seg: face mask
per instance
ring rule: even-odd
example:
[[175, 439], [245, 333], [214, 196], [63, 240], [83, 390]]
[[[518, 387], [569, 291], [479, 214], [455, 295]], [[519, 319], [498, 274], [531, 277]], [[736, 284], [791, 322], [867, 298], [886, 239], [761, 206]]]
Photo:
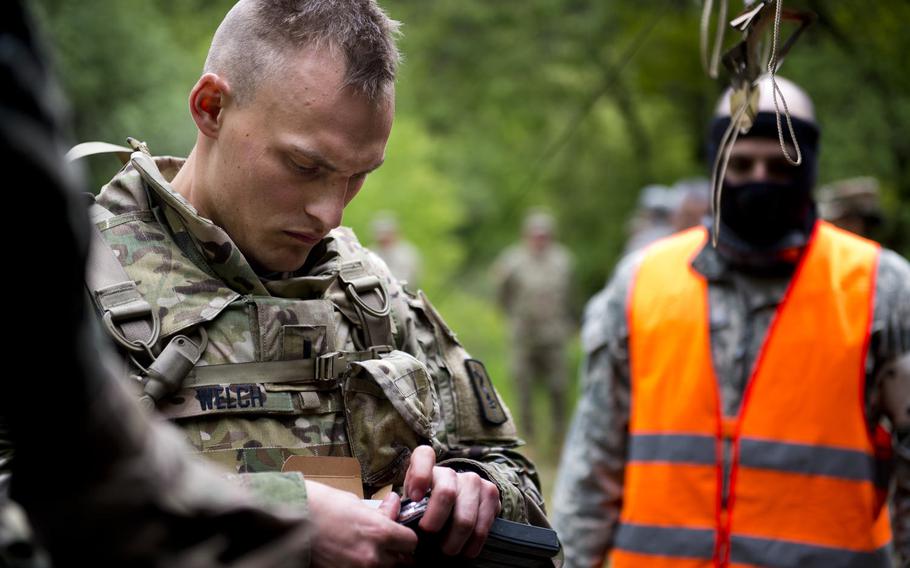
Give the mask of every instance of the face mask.
[[813, 205], [808, 189], [799, 182], [782, 183], [768, 182], [754, 182], [737, 185], [725, 183], [721, 200], [721, 223], [735, 233], [738, 238], [750, 245], [760, 248], [772, 247], [781, 242], [793, 232], [806, 236], [811, 229], [811, 220]]

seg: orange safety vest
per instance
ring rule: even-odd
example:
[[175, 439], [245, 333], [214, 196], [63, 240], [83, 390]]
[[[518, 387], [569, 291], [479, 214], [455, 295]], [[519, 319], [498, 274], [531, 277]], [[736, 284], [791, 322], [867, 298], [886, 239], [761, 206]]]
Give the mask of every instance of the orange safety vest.
[[[689, 264], [708, 239], [704, 228], [695, 228], [657, 243], [646, 253], [630, 292], [629, 309], [632, 402], [623, 505], [611, 557], [612, 568], [765, 566], [802, 568], [889, 567], [890, 527], [883, 497], [882, 465], [875, 459], [880, 446], [867, 429], [864, 406], [865, 371], [879, 246], [819, 221], [768, 332], [750, 378], [738, 416], [723, 417], [711, 355], [707, 282]], [[724, 444], [731, 455], [727, 503], [722, 502]]]

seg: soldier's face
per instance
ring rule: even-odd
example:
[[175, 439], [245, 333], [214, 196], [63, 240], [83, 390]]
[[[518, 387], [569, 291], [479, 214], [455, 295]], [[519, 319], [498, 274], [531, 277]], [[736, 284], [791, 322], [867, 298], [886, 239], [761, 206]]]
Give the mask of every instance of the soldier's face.
[[251, 263], [267, 271], [293, 271], [302, 266], [313, 246], [341, 222], [343, 209], [361, 189], [367, 175], [381, 165], [393, 118], [394, 102], [391, 94], [379, 101], [372, 101], [343, 86], [344, 60], [328, 51], [308, 50], [302, 54], [289, 57], [284, 70], [258, 87], [253, 99], [240, 106], [226, 108], [206, 173], [211, 196], [206, 213], [225, 230]]
[[552, 235], [547, 231], [533, 230], [526, 233], [526, 241], [531, 250], [536, 253], [540, 253], [548, 248], [552, 241]]
[[[789, 183], [796, 177], [796, 169], [786, 159], [777, 140], [762, 138], [745, 138], [736, 142], [733, 148], [726, 172], [726, 181], [731, 184], [738, 185], [749, 183], [773, 182], [778, 183]], [[791, 156], [795, 155], [795, 149], [788, 143], [788, 151]]]

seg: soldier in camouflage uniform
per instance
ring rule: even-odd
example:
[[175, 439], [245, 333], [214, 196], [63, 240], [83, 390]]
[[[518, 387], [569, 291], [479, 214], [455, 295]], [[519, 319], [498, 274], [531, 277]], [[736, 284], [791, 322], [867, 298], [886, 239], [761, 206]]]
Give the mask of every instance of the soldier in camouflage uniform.
[[567, 249], [554, 240], [554, 220], [550, 214], [535, 210], [525, 217], [523, 229], [523, 242], [506, 249], [497, 260], [493, 269], [499, 302], [508, 316], [510, 333], [511, 370], [520, 402], [520, 413], [523, 432], [531, 438], [534, 434], [532, 400], [535, 385], [542, 383], [546, 386], [552, 407], [552, 446], [561, 444], [565, 429], [565, 406], [568, 386], [566, 348], [571, 329], [570, 298], [572, 259]]
[[398, 221], [392, 212], [379, 212], [372, 222], [372, 227], [374, 243], [372, 249], [386, 264], [391, 271], [392, 275], [413, 289], [418, 288], [421, 263], [420, 253], [413, 244], [400, 237]]
[[645, 187], [640, 191], [637, 208], [628, 223], [628, 231], [629, 235], [624, 248], [624, 254], [631, 253], [675, 232], [678, 228], [674, 224], [674, 214], [679, 204], [678, 194], [673, 188], [661, 185], [653, 184]]
[[[793, 277], [794, 260], [785, 259], [786, 251], [804, 246], [815, 222], [814, 207], [805, 208], [814, 173], [815, 145], [800, 136], [805, 169], [790, 169], [776, 161], [776, 172], [805, 172], [793, 194], [804, 200], [802, 204], [784, 200], [763, 215], [762, 193], [747, 213], [729, 208], [732, 180], [767, 180], [755, 165], [761, 160], [746, 144], [764, 143], [765, 168], [780, 157], [769, 85], [764, 82], [758, 123], [746, 138], [737, 143], [725, 183], [724, 197], [728, 208], [722, 208], [720, 240], [716, 249], [708, 242], [690, 259], [691, 270], [706, 281], [710, 328], [710, 358], [715, 369], [720, 409], [724, 416], [738, 415], [752, 370]], [[652, 248], [624, 257], [608, 285], [587, 304], [582, 334], [584, 350], [583, 391], [561, 462], [554, 499], [554, 522], [565, 548], [567, 567], [600, 567], [611, 549], [631, 546], [620, 519], [630, 457], [630, 410], [633, 404], [629, 313], [630, 293], [640, 268]], [[876, 432], [882, 423], [891, 434], [894, 456], [889, 466], [880, 464], [882, 476], [892, 472], [892, 522], [894, 545], [903, 562], [910, 560], [910, 264], [893, 252], [882, 249], [875, 272], [874, 301], [865, 368], [865, 418], [869, 432]], [[812, 122], [811, 105], [802, 93], [784, 84], [791, 112]], [[782, 561], [774, 566], [840, 566], [844, 556], [836, 556], [830, 563], [812, 563], [811, 556], [819, 551], [795, 548], [809, 555], [800, 560]], [[723, 491], [730, 491], [730, 439], [725, 439], [723, 450]], [[887, 559], [863, 556], [850, 566], [887, 566]], [[718, 141], [729, 116], [729, 109], [717, 119], [714, 142]], [[760, 240], [760, 235], [778, 232], [780, 219], [796, 221], [768, 239]], [[791, 544], [780, 541], [766, 546], [769, 551], [782, 551]], [[673, 548], [670, 540], [657, 539], [650, 546]], [[691, 559], [684, 566], [711, 565], [710, 549], [705, 565]], [[757, 217], [753, 232], [742, 214]], [[791, 210], [802, 212], [787, 218]], [[798, 470], [810, 464], [793, 465]]]
[[[398, 54], [392, 39], [396, 26], [373, 2], [302, 0], [288, 3], [241, 0], [216, 31], [203, 74], [190, 94], [190, 110], [200, 133], [188, 159], [154, 158], [138, 143], [128, 164], [99, 194], [91, 213], [106, 255], [126, 274], [116, 283], [96, 263], [88, 284], [107, 328], [129, 355], [128, 371], [144, 389], [143, 400], [177, 423], [200, 454], [241, 474], [279, 470], [291, 456], [355, 457], [359, 462], [366, 496], [388, 485], [416, 500], [433, 490], [421, 529], [443, 533], [442, 552], [476, 556], [496, 515], [520, 522], [546, 524], [535, 469], [519, 452], [515, 428], [480, 362], [471, 358], [422, 293], [405, 292], [378, 257], [363, 247], [349, 229], [339, 227], [343, 207], [356, 195], [368, 173], [381, 165], [393, 115], [393, 83]], [[417, 542], [413, 533], [394, 523], [399, 497], [389, 494], [380, 513], [327, 486], [306, 481], [307, 502], [314, 528], [313, 562], [317, 565], [392, 565], [408, 557]]]
[[880, 197], [879, 184], [877, 179], [872, 177], [860, 177], [835, 181], [819, 189], [819, 211], [820, 217], [839, 227], [868, 238], [875, 238], [877, 231], [881, 226], [884, 220]]

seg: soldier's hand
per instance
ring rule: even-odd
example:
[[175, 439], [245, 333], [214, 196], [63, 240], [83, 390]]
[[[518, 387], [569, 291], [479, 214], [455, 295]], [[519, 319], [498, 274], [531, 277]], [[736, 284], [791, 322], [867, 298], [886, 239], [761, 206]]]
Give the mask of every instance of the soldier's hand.
[[378, 510], [367, 507], [354, 495], [316, 482], [306, 481], [308, 506], [313, 527], [312, 544], [312, 567], [360, 568], [388, 567], [410, 563], [417, 544], [417, 536], [413, 531], [396, 522], [400, 508], [400, 497], [392, 492], [385, 498]]
[[430, 446], [418, 446], [412, 454], [404, 485], [404, 494], [415, 501], [423, 498], [428, 490], [432, 489], [428, 507], [419, 524], [420, 528], [427, 532], [439, 532], [445, 530], [442, 542], [442, 553], [453, 556], [460, 554], [472, 558], [479, 554], [485, 542], [492, 524], [501, 509], [498, 489], [495, 485], [472, 472], [457, 472], [451, 469], [435, 466], [435, 453]]

